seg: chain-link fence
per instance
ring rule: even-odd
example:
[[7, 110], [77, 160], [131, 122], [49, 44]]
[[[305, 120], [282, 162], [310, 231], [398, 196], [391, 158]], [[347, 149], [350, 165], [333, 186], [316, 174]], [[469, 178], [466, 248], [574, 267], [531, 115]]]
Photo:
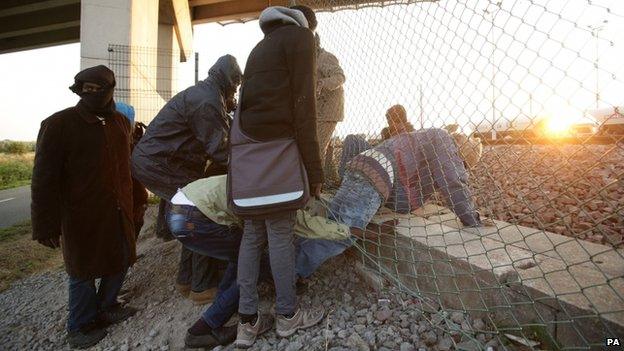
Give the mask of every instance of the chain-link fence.
[[[349, 217], [348, 211], [360, 208], [363, 183], [352, 178], [354, 173], [362, 174], [379, 194], [391, 189], [379, 200], [387, 205], [378, 212], [357, 245], [364, 261], [377, 269], [401, 289], [429, 301], [429, 321], [439, 327], [438, 339], [450, 338], [455, 349], [476, 349], [497, 344], [510, 349], [583, 349], [604, 347], [606, 338], [624, 334], [624, 260], [622, 254], [624, 227], [624, 166], [622, 94], [624, 68], [620, 63], [624, 48], [619, 34], [623, 27], [624, 6], [616, 1], [530, 1], [526, 0], [478, 1], [424, 1], [366, 3], [361, 9], [319, 14], [320, 46], [337, 57], [344, 75], [345, 118], [337, 127], [327, 153], [329, 186], [345, 203], [337, 207], [338, 216]], [[346, 3], [328, 0], [297, 2], [326, 9], [342, 8]], [[407, 120], [396, 119], [386, 110], [397, 103], [406, 110]], [[456, 134], [479, 137], [484, 148], [477, 163], [474, 159], [475, 141]], [[486, 325], [466, 324], [452, 315], [459, 312], [468, 320], [483, 318]], [[470, 211], [478, 212], [483, 226], [474, 229]], [[332, 74], [319, 69], [319, 82]], [[369, 148], [368, 157], [352, 157]], [[319, 109], [326, 100], [321, 91]], [[436, 128], [446, 128], [454, 138]]]
[[[620, 1], [594, 0], [506, 0], [374, 1], [312, 0], [296, 2], [318, 8], [319, 66], [318, 108], [324, 120], [318, 136], [328, 144], [324, 152], [327, 191], [334, 195], [334, 215], [353, 224], [371, 221], [355, 246], [363, 261], [383, 274], [397, 288], [417, 299], [430, 323], [438, 328], [436, 340], [449, 340], [453, 349], [483, 349], [496, 344], [509, 349], [586, 349], [603, 347], [607, 337], [624, 337], [624, 258], [622, 253], [624, 230], [624, 67], [621, 63], [624, 52], [624, 6]], [[177, 88], [171, 77], [153, 74], [141, 81], [126, 71], [164, 66], [174, 67], [170, 52], [139, 67], [132, 67], [128, 47], [111, 46], [110, 64], [118, 76], [118, 98], [132, 100], [144, 120], [150, 119]], [[344, 118], [341, 122], [340, 104], [330, 102], [344, 94]], [[422, 339], [425, 346], [440, 349], [440, 344]], [[328, 53], [337, 57], [339, 68]], [[149, 54], [137, 49], [136, 55]]]
[[173, 50], [110, 44], [108, 49], [109, 55], [109, 67], [115, 72], [117, 83], [115, 91], [115, 100], [131, 104], [135, 109], [136, 121], [146, 123], [152, 120], [160, 109], [178, 90], [178, 69], [179, 51]]

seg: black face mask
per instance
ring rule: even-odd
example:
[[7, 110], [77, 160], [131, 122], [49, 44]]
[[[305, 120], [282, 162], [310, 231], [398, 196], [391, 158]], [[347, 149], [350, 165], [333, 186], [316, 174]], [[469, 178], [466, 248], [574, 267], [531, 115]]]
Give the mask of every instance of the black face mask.
[[106, 115], [112, 113], [114, 108], [113, 105], [113, 89], [109, 88], [103, 88], [102, 90], [95, 92], [81, 92], [78, 94], [81, 98], [81, 103], [90, 111], [97, 114], [102, 114]]
[[[81, 97], [79, 104], [88, 111], [99, 116], [109, 116], [115, 111], [113, 97], [115, 82], [114, 73], [109, 69], [102, 65], [88, 68], [78, 73], [74, 78], [76, 83], [70, 87], [72, 91]], [[100, 91], [94, 92], [82, 92], [84, 82], [94, 83], [102, 87]]]

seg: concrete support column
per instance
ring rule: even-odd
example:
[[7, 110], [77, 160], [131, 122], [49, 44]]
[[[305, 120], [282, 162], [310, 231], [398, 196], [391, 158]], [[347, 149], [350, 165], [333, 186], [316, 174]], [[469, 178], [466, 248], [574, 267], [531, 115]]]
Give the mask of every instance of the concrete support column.
[[157, 93], [165, 100], [169, 100], [176, 91], [177, 93], [177, 79], [178, 65], [180, 57], [180, 49], [176, 38], [174, 26], [169, 24], [164, 24], [160, 23], [158, 29], [158, 46], [159, 50], [157, 64], [159, 68], [157, 74]]
[[81, 0], [80, 32], [81, 50], [81, 69], [101, 64], [108, 65], [109, 54], [108, 51], [109, 44], [113, 44], [131, 46], [131, 31], [132, 1], [124, 0]]
[[[185, 17], [177, 14], [189, 15], [183, 11], [173, 12], [174, 4], [180, 7], [179, 1], [165, 0], [81, 0], [81, 27], [80, 31], [81, 49], [81, 69], [101, 64], [107, 65], [115, 72], [117, 79], [116, 99], [133, 105], [137, 114], [136, 120], [148, 123], [176, 90], [177, 72], [177, 63], [181, 59], [179, 44], [181, 38], [186, 42], [192, 41], [192, 31], [188, 30], [190, 26], [190, 16]], [[178, 29], [181, 24], [188, 26], [186, 32]], [[180, 33], [186, 33], [182, 38]]]

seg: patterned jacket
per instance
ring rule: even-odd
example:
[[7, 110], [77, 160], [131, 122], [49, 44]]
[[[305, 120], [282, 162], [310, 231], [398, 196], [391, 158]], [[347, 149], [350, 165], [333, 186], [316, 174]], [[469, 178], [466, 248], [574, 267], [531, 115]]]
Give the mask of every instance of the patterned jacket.
[[367, 177], [386, 201], [386, 205], [396, 211], [405, 213], [420, 207], [437, 191], [441, 194], [447, 204], [466, 226], [480, 226], [479, 216], [475, 208], [468, 185], [468, 174], [453, 138], [443, 129], [431, 128], [396, 136], [357, 156], [347, 165], [348, 169], [358, 171]]

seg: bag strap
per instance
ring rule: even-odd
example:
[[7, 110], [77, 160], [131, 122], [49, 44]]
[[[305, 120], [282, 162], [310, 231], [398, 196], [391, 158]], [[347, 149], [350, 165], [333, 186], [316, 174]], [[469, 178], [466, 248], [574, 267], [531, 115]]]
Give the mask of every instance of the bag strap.
[[246, 139], [250, 143], [261, 143], [269, 141], [280, 140], [296, 140], [295, 136], [291, 137], [287, 137], [270, 140], [259, 140], [252, 137], [245, 132], [242, 127], [242, 121], [240, 115], [242, 111], [242, 105], [244, 89], [244, 85], [241, 85], [237, 107], [236, 112], [235, 110], [232, 126], [231, 126], [229, 135], [230, 145], [240, 145], [240, 140], [236, 143], [232, 144], [232, 132], [236, 133], [242, 139]]

